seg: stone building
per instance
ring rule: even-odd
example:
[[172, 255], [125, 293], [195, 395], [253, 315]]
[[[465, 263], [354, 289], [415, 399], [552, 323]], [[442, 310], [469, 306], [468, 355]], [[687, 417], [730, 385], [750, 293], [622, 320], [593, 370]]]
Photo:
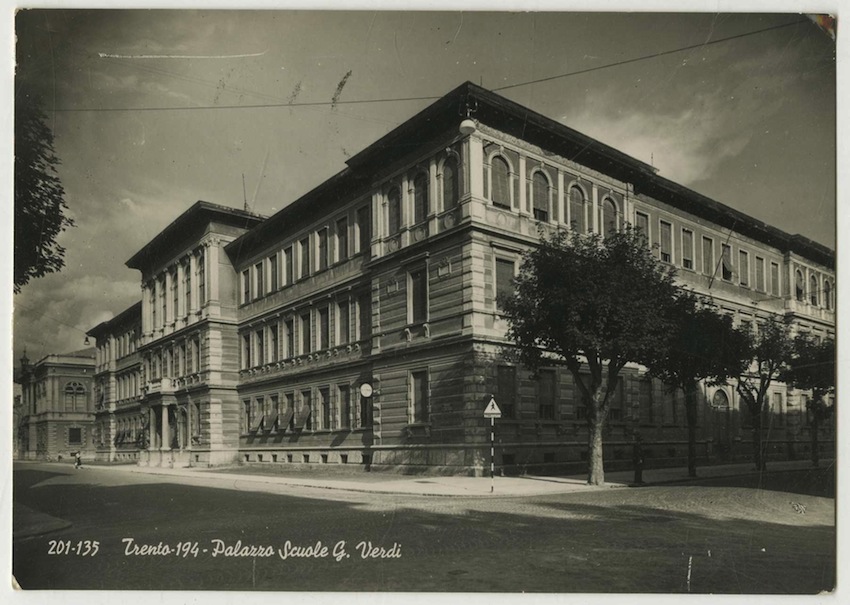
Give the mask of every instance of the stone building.
[[[142, 464], [353, 464], [418, 472], [481, 472], [489, 454], [488, 431], [481, 413], [493, 393], [504, 413], [497, 425], [499, 465], [508, 472], [582, 467], [587, 455], [584, 412], [570, 374], [557, 366], [531, 374], [501, 357], [506, 325], [495, 299], [518, 271], [521, 255], [545, 233], [564, 228], [604, 234], [630, 223], [646, 232], [660, 261], [676, 266], [680, 283], [708, 295], [737, 321], [757, 325], [769, 314], [790, 315], [797, 330], [834, 338], [834, 253], [820, 244], [781, 231], [659, 176], [653, 167], [478, 86], [466, 82], [347, 161], [347, 168], [268, 218], [199, 201], [126, 263], [142, 273], [143, 297], [132, 321], [138, 323], [138, 397], [128, 403]], [[681, 463], [686, 454], [684, 402], [632, 366], [624, 373], [612, 406], [605, 450], [609, 465], [627, 464], [628, 441], [639, 430], [657, 464]], [[749, 430], [733, 387], [705, 387], [699, 417], [700, 455], [705, 459], [744, 457], [749, 453]], [[804, 395], [776, 384], [772, 391], [768, 441], [773, 456], [801, 456], [809, 443]], [[91, 331], [103, 351], [126, 328], [106, 323]], [[108, 425], [120, 415], [107, 394]], [[98, 377], [111, 382], [113, 371], [99, 362]]]
[[84, 458], [93, 458], [95, 453], [93, 388], [94, 384], [94, 348], [62, 354], [49, 354], [31, 365], [25, 354], [21, 361], [21, 376], [22, 406], [17, 438], [19, 458], [29, 460], [57, 460], [61, 457], [67, 458], [79, 450]]

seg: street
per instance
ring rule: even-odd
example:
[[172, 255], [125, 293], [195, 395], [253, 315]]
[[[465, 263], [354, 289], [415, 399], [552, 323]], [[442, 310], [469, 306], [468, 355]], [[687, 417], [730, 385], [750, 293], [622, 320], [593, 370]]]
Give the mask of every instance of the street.
[[585, 592], [810, 593], [831, 589], [835, 583], [834, 481], [831, 468], [701, 480], [692, 483], [520, 497], [434, 497], [294, 487], [286, 494], [239, 490], [239, 476], [188, 485], [182, 479], [91, 467], [76, 471], [67, 464], [16, 464], [14, 472], [14, 501], [16, 509], [70, 523], [64, 530], [14, 539], [13, 572], [23, 589], [110, 589], [322, 591]]

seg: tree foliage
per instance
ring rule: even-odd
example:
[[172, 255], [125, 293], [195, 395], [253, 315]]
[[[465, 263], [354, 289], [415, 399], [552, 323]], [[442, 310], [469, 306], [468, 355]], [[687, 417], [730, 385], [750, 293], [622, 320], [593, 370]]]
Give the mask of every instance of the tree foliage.
[[764, 470], [766, 467], [762, 445], [762, 420], [766, 407], [766, 397], [771, 384], [785, 375], [792, 356], [793, 348], [793, 341], [790, 334], [790, 321], [785, 318], [771, 315], [767, 320], [759, 325], [757, 332], [747, 331], [750, 344], [747, 367], [739, 375], [735, 389], [745, 403], [752, 422], [754, 457], [757, 470]]
[[602, 456], [602, 432], [620, 372], [628, 362], [644, 363], [656, 356], [658, 347], [670, 329], [670, 320], [664, 310], [675, 298], [674, 271], [660, 263], [652, 254], [643, 235], [628, 228], [604, 239], [597, 235], [558, 232], [550, 238], [541, 237], [540, 245], [526, 254], [512, 295], [499, 300], [509, 325], [508, 336], [518, 349], [520, 361], [531, 369], [558, 362], [564, 363], [571, 373], [586, 407], [589, 432], [589, 484], [604, 483]]
[[15, 200], [14, 249], [14, 288], [16, 293], [32, 279], [60, 270], [64, 265], [64, 248], [57, 243], [58, 234], [75, 223], [66, 215], [67, 207], [64, 198], [64, 190], [56, 171], [59, 161], [53, 148], [53, 134], [36, 98], [23, 96], [15, 100], [15, 171], [14, 196]]
[[729, 378], [737, 378], [746, 367], [750, 342], [748, 335], [735, 329], [731, 317], [721, 313], [708, 301], [697, 296], [684, 290], [669, 307], [671, 326], [666, 339], [658, 346], [658, 355], [647, 363], [649, 375], [660, 379], [672, 389], [681, 389], [685, 396], [685, 404], [688, 432], [688, 467], [690, 476], [696, 476], [696, 433], [698, 394], [698, 385], [703, 379], [715, 384], [725, 384]]
[[809, 390], [813, 393], [807, 400], [806, 405], [812, 422], [811, 431], [812, 446], [811, 451], [813, 466], [819, 466], [819, 450], [818, 435], [822, 422], [835, 413], [835, 408], [827, 403], [827, 395], [834, 393], [836, 372], [835, 359], [835, 342], [829, 339], [818, 342], [810, 334], [800, 334], [794, 339], [791, 355], [787, 369], [781, 378], [787, 383], [801, 390]]

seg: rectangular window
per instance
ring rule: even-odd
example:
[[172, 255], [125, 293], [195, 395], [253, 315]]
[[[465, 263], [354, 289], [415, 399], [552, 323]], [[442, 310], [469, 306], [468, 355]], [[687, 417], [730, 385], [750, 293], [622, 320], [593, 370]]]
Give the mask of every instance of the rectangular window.
[[726, 244], [722, 244], [721, 265], [721, 273], [723, 281], [731, 281], [732, 279], [733, 273], [731, 261], [731, 247]]
[[358, 327], [359, 331], [359, 340], [365, 340], [371, 337], [372, 318], [371, 309], [371, 294], [367, 291], [358, 298], [359, 323]]
[[260, 366], [265, 364], [265, 346], [264, 329], [256, 330], [255, 336], [256, 350], [256, 365]]
[[336, 344], [347, 344], [349, 341], [349, 305], [348, 301], [343, 301], [338, 303], [337, 308], [337, 335]]
[[755, 287], [757, 291], [764, 292], [765, 290], [765, 262], [763, 258], [757, 256], [755, 259]]
[[328, 306], [318, 310], [319, 328], [319, 349], [324, 350], [330, 348], [330, 336], [329, 311]]
[[498, 366], [497, 371], [497, 391], [495, 394], [496, 401], [502, 413], [503, 418], [513, 419], [516, 418], [516, 368], [511, 366]]
[[275, 324], [269, 327], [269, 334], [270, 338], [269, 347], [269, 362], [275, 362], [278, 360], [279, 348], [279, 326]]
[[162, 318], [162, 324], [163, 326], [168, 323], [167, 304], [167, 300], [165, 288], [166, 281], [164, 276], [160, 282], [160, 298]]
[[260, 298], [265, 295], [264, 272], [264, 266], [262, 262], [256, 264], [254, 268], [256, 288], [255, 294], [255, 298]]
[[268, 258], [269, 266], [270, 281], [269, 286], [269, 291], [272, 292], [278, 290], [279, 286], [278, 256], [275, 254]]
[[311, 327], [311, 319], [310, 312], [301, 316], [301, 355], [311, 353], [312, 340]]
[[540, 370], [538, 376], [537, 385], [538, 391], [537, 395], [538, 403], [538, 417], [543, 420], [554, 420], [555, 416], [556, 388], [556, 372], [553, 370]]
[[339, 425], [341, 429], [349, 429], [351, 425], [351, 410], [350, 389], [348, 385], [338, 385], [339, 417]]
[[648, 242], [650, 239], [649, 217], [647, 214], [640, 212], [636, 212], [635, 217], [635, 229], [643, 233]]
[[286, 346], [284, 354], [286, 358], [294, 357], [296, 353], [295, 350], [294, 322], [291, 318], [284, 321], [285, 330]]
[[68, 428], [68, 439], [69, 445], [82, 445], [82, 428]]
[[411, 374], [412, 380], [412, 389], [411, 398], [413, 418], [413, 422], [418, 423], [424, 423], [429, 421], [429, 406], [428, 395], [429, 388], [427, 371], [418, 371]]
[[779, 266], [777, 263], [771, 262], [770, 271], [771, 269], [771, 284], [770, 282], [771, 294], [774, 296], [779, 296], [780, 288]]
[[514, 289], [515, 261], [496, 257], [495, 272], [495, 288], [496, 306], [499, 307], [499, 301], [502, 296], [508, 297], [514, 294]]
[[198, 286], [199, 304], [202, 308], [206, 301], [205, 280], [206, 276], [205, 265], [205, 256], [203, 252], [199, 252], [197, 260], [198, 272]]
[[703, 236], [702, 241], [702, 254], [703, 272], [705, 275], [712, 276], [715, 270], [714, 261], [714, 256], [713, 241], [711, 238]]
[[371, 254], [371, 212], [369, 206], [363, 206], [357, 210], [356, 218], [358, 233], [358, 253], [364, 253]]
[[192, 306], [191, 302], [192, 282], [192, 274], [190, 264], [186, 263], [184, 266], [184, 314], [187, 315], [191, 312]]
[[328, 228], [323, 228], [317, 232], [318, 246], [318, 266], [317, 270], [321, 271], [327, 268], [329, 264], [328, 255]]
[[308, 237], [301, 240], [299, 245], [301, 258], [300, 273], [299, 278], [304, 279], [309, 276], [310, 270], [310, 252], [309, 237]]
[[251, 364], [251, 337], [249, 333], [243, 335], [242, 358], [242, 368], [245, 369], [252, 367]]
[[662, 220], [660, 223], [660, 247], [661, 259], [663, 262], [670, 263], [672, 262], [673, 249], [672, 248], [672, 225], [669, 223]]
[[739, 250], [739, 281], [740, 285], [745, 286], [749, 286], [749, 259], [748, 252], [743, 250]]
[[682, 246], [681, 250], [682, 264], [683, 268], [688, 269], [694, 269], [693, 233], [691, 230], [682, 228]]
[[331, 404], [329, 388], [323, 387], [318, 390], [320, 398], [321, 414], [321, 426], [319, 428], [326, 430], [330, 430], [334, 428], [331, 422]]
[[266, 414], [271, 417], [267, 419], [269, 428], [274, 429], [279, 429], [279, 422], [281, 418], [282, 411], [280, 405], [279, 396], [275, 394], [270, 396], [269, 401], [269, 412]]
[[245, 399], [247, 400], [243, 400], [243, 409], [241, 427], [241, 432], [244, 434], [248, 433], [252, 425], [252, 405], [250, 399]]
[[177, 274], [176, 270], [171, 273], [172, 304], [172, 320], [176, 320], [179, 315], [179, 311], [178, 307], [179, 301], [179, 295]]
[[252, 418], [251, 431], [257, 431], [263, 426], [265, 401], [263, 396], [259, 396], [255, 399], [252, 414]]
[[373, 410], [372, 397], [368, 397], [360, 396], [360, 413], [359, 415], [361, 428], [368, 428], [373, 426]]
[[192, 339], [193, 361], [193, 372], [201, 372], [201, 360], [199, 338]]
[[302, 404], [302, 413], [305, 417], [304, 428], [309, 431], [314, 429], [312, 402], [311, 391], [309, 390], [305, 390], [301, 392]]
[[608, 420], [615, 422], [623, 422], [624, 382], [623, 378], [619, 377], [612, 393], [609, 398], [609, 413]]
[[784, 424], [783, 405], [783, 396], [781, 392], [775, 392], [771, 398], [770, 402], [770, 406], [772, 418], [771, 417], [772, 422], [767, 426], [773, 425], [781, 428]]
[[294, 256], [294, 251], [291, 245], [284, 250], [284, 284], [287, 285], [294, 283], [294, 269], [295, 265]]
[[294, 398], [294, 393], [289, 392], [284, 395], [285, 398], [286, 414], [289, 418], [288, 424], [286, 428], [290, 431], [294, 431], [296, 424], [296, 420]]
[[419, 323], [426, 322], [428, 318], [428, 303], [427, 270], [425, 266], [409, 272], [409, 293], [408, 297], [409, 311], [409, 323]]
[[336, 221], [337, 259], [340, 262], [347, 260], [349, 256], [348, 245], [348, 219], [344, 217]]
[[241, 272], [242, 280], [242, 303], [244, 304], [250, 302], [251, 298], [251, 286], [250, 273], [248, 269]]

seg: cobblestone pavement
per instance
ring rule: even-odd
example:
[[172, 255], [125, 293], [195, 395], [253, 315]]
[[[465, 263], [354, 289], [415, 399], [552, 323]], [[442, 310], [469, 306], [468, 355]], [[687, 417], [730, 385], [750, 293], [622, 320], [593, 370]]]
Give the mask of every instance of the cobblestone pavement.
[[[15, 503], [73, 524], [70, 528], [44, 536], [20, 537], [14, 541], [14, 575], [23, 588], [399, 591], [506, 592], [675, 592], [812, 593], [832, 588], [835, 576], [834, 480], [830, 469], [704, 479], [697, 483], [629, 489], [586, 490], [521, 497], [433, 497], [272, 484], [261, 490], [240, 488], [241, 477], [230, 477], [226, 489], [220, 479], [114, 472], [91, 468], [81, 471], [48, 465], [19, 465], [14, 472]], [[125, 537], [140, 543], [180, 550], [166, 554], [127, 554]], [[280, 557], [287, 544], [305, 547], [328, 546], [327, 556]], [[242, 556], [211, 555], [217, 545], [259, 548]], [[83, 556], [75, 552], [78, 542], [99, 541], [97, 556]], [[72, 554], [48, 554], [52, 540], [70, 543]], [[369, 542], [379, 550], [362, 555]], [[271, 547], [272, 556], [263, 556], [260, 548]]]

